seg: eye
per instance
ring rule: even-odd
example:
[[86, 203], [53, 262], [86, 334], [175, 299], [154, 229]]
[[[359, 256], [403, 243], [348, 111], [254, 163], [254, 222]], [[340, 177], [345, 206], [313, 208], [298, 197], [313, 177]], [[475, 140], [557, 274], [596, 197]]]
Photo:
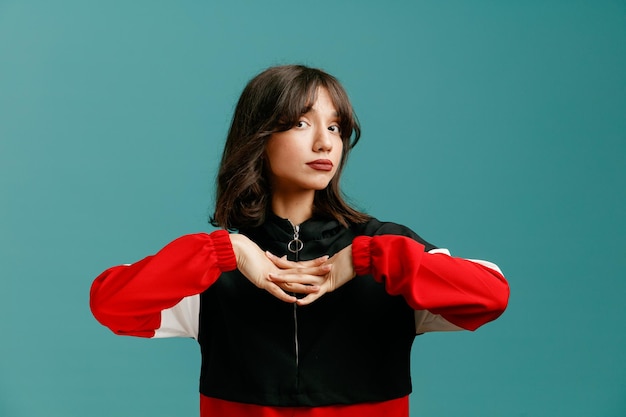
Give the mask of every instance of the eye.
[[337, 125], [333, 125], [328, 127], [328, 130], [334, 133], [340, 134], [340, 127]]
[[304, 120], [299, 120], [295, 125], [296, 128], [304, 128], [310, 125], [309, 124], [309, 123]]

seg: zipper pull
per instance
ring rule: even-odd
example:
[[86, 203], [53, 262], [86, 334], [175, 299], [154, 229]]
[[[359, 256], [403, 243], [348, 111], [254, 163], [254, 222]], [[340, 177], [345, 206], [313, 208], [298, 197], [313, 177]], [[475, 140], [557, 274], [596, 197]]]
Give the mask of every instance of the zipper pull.
[[289, 251], [296, 254], [303, 248], [304, 244], [299, 238], [299, 225], [295, 225], [294, 228], [294, 238], [289, 242], [287, 246]]

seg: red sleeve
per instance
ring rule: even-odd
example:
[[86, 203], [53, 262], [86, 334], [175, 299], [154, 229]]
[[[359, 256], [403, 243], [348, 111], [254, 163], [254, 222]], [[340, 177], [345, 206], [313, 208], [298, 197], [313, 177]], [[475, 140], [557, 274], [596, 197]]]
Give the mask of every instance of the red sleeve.
[[201, 293], [217, 280], [221, 273], [236, 269], [236, 259], [233, 251], [228, 232], [224, 230], [219, 230], [209, 234], [202, 233], [183, 236], [173, 241], [157, 253], [131, 265], [122, 265], [109, 268], [97, 277], [92, 285], [90, 293], [90, 306], [93, 314], [97, 320], [117, 334], [145, 337], [152, 337], [160, 325], [161, 311], [172, 307], [185, 297]]
[[439, 253], [433, 254], [425, 252], [423, 245], [407, 237], [392, 235], [381, 235], [373, 237], [361, 236], [354, 239], [352, 247], [354, 265], [357, 275], [371, 274], [379, 282], [384, 283], [387, 292], [392, 295], [402, 295], [414, 310], [427, 310], [434, 314], [439, 314], [451, 323], [468, 330], [473, 330], [501, 315], [508, 303], [509, 287], [501, 273], [480, 263]]

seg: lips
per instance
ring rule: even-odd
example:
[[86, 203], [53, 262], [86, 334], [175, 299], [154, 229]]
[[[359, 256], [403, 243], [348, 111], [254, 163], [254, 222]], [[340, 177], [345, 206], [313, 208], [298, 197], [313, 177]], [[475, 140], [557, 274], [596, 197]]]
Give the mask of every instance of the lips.
[[333, 168], [333, 162], [327, 159], [317, 159], [319, 160], [312, 161], [306, 164], [310, 167], [316, 170], [323, 171], [331, 171]]

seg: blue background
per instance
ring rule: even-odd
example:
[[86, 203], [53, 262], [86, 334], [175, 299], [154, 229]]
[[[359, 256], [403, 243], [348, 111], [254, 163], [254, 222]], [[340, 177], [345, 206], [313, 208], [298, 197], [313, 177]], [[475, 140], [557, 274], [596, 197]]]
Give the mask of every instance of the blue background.
[[501, 265], [513, 289], [508, 311], [498, 320], [475, 332], [419, 336], [413, 351], [412, 416], [626, 416], [626, 275], [626, 1], [316, 1], [166, 1], [0, 0], [0, 416], [197, 416], [199, 351], [193, 340], [151, 340], [116, 337], [94, 320], [87, 306], [91, 280], [108, 266], [138, 260], [181, 234], [211, 230], [207, 223], [216, 169], [234, 105], [246, 81], [267, 66], [295, 62], [321, 67], [338, 77], [348, 90], [364, 128], [362, 140], [353, 153], [343, 184], [354, 204], [379, 218], [406, 224], [434, 243], [464, 257], [489, 259]]

